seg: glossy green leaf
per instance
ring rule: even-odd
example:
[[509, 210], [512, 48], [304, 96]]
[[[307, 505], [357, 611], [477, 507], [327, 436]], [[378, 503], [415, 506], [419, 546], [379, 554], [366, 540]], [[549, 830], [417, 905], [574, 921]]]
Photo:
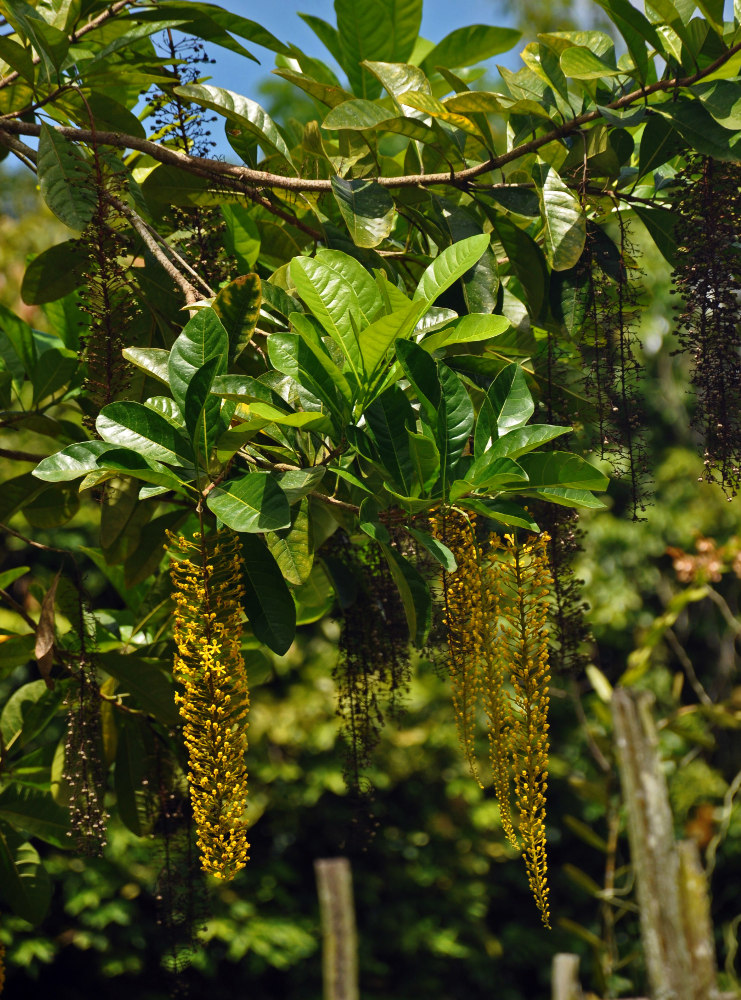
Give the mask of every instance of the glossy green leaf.
[[553, 503], [571, 508], [592, 509], [602, 509], [606, 506], [604, 502], [593, 495], [589, 490], [563, 487], [550, 487], [537, 490], [536, 495], [540, 498]]
[[533, 450], [550, 441], [571, 431], [570, 427], [547, 425], [533, 424], [528, 426], [522, 426], [505, 432], [487, 449], [486, 454], [492, 457], [506, 457], [514, 459]]
[[586, 236], [586, 217], [583, 209], [578, 200], [565, 184], [554, 169], [541, 161], [538, 166], [537, 176], [539, 183], [538, 190], [543, 218], [546, 256], [554, 271], [567, 270], [575, 265], [581, 256], [584, 248]]
[[693, 91], [700, 95], [700, 100], [703, 106], [722, 127], [741, 131], [741, 88], [738, 83], [727, 80], [720, 80], [705, 84], [701, 83], [694, 86]]
[[510, 322], [506, 317], [487, 314], [470, 314], [462, 317], [444, 329], [425, 338], [420, 342], [420, 346], [429, 352], [453, 345], [486, 341], [500, 336], [510, 329]]
[[396, 345], [396, 353], [407, 377], [410, 381], [415, 391], [417, 398], [422, 405], [431, 426], [436, 426], [438, 414], [442, 401], [442, 391], [436, 362], [418, 345], [412, 341], [399, 341]]
[[460, 480], [452, 484], [451, 491], [451, 500], [453, 501], [474, 489], [495, 492], [509, 485], [516, 484], [521, 485], [527, 482], [527, 475], [520, 465], [509, 458], [493, 455], [488, 450], [467, 469], [465, 480]]
[[371, 248], [380, 244], [390, 233], [394, 223], [395, 211], [393, 200], [387, 189], [373, 180], [367, 179], [348, 180], [335, 176], [332, 180], [332, 190], [336, 201], [354, 243], [359, 247]]
[[446, 365], [440, 364], [438, 370], [442, 393], [440, 414], [438, 418], [436, 438], [440, 454], [444, 483], [443, 492], [456, 477], [456, 472], [459, 461], [467, 445], [474, 428], [474, 409], [465, 386], [457, 374]]
[[169, 386], [168, 364], [169, 360], [169, 351], [157, 348], [141, 348], [132, 347], [122, 349], [123, 356], [129, 361], [159, 381]]
[[259, 532], [274, 531], [289, 527], [291, 518], [288, 500], [273, 476], [266, 472], [254, 472], [216, 487], [208, 494], [207, 503], [210, 510], [227, 526], [238, 532]]
[[489, 236], [485, 234], [477, 234], [452, 245], [443, 250], [427, 268], [423, 274], [414, 293], [414, 301], [421, 300], [430, 305], [448, 288], [478, 262], [489, 245]]
[[353, 0], [334, 0], [341, 57], [340, 62], [347, 75], [356, 96], [373, 99], [380, 94], [380, 83], [360, 64], [365, 60], [399, 63], [407, 62], [418, 36], [422, 14], [422, 0], [374, 0], [373, 4], [358, 3]]
[[66, 524], [79, 511], [80, 499], [77, 489], [69, 484], [59, 483], [50, 486], [42, 490], [26, 503], [23, 508], [23, 516], [32, 527], [41, 530], [50, 530]]
[[510, 431], [524, 426], [534, 413], [534, 404], [522, 368], [516, 364], [510, 364], [501, 371], [490, 387], [480, 410], [476, 426], [474, 440], [474, 453], [477, 460], [500, 437]]
[[230, 121], [245, 129], [256, 137], [261, 147], [267, 152], [276, 152], [295, 174], [296, 172], [289, 149], [279, 129], [267, 113], [254, 101], [228, 90], [204, 84], [190, 84], [173, 88], [175, 93], [201, 106], [218, 111]]
[[341, 349], [358, 381], [362, 366], [360, 349], [355, 331], [362, 325], [366, 325], [369, 319], [352, 283], [356, 270], [350, 266], [346, 269], [344, 261], [337, 258], [318, 260], [301, 256], [291, 260], [291, 276], [299, 294], [314, 315]]
[[277, 532], [267, 532], [265, 541], [285, 579], [289, 584], [301, 585], [309, 578], [313, 563], [313, 550], [309, 512], [309, 499], [305, 495], [292, 510], [290, 527]]
[[327, 470], [326, 466], [315, 466], [304, 469], [291, 469], [276, 475], [276, 479], [291, 506], [303, 497], [314, 491], [315, 487], [322, 481]]
[[361, 502], [358, 518], [358, 524], [362, 531], [375, 541], [387, 544], [391, 543], [391, 537], [387, 528], [382, 522], [380, 518], [380, 510], [377, 502], [374, 497], [368, 497]]
[[38, 356], [30, 377], [33, 387], [33, 404], [38, 403], [62, 391], [62, 396], [67, 390], [78, 365], [78, 356], [76, 352], [63, 348], [51, 347]]
[[271, 335], [268, 341], [268, 352], [271, 363], [276, 370], [292, 377], [317, 398], [324, 403], [332, 414], [344, 418], [346, 410], [341, 396], [336, 387], [343, 377], [335, 365], [335, 372], [329, 371], [329, 365], [317, 357], [308, 343], [296, 334], [275, 333]]
[[565, 76], [575, 79], [584, 80], [591, 80], [620, 75], [624, 72], [597, 55], [590, 49], [584, 46], [571, 46], [560, 55], [560, 65]]
[[383, 316], [368, 326], [359, 331], [358, 338], [363, 365], [366, 375], [370, 378], [398, 339], [407, 337], [411, 334], [420, 311], [419, 305], [411, 302], [402, 309]]
[[524, 508], [507, 500], [499, 499], [494, 500], [469, 496], [458, 501], [458, 506], [471, 510], [500, 524], [510, 527], [521, 527], [533, 532], [539, 532], [539, 526]]
[[191, 449], [187, 438], [163, 416], [150, 408], [138, 402], [121, 402], [110, 403], [102, 409], [96, 421], [96, 428], [103, 441], [116, 447], [129, 449], [155, 461], [177, 465], [189, 465], [191, 461]]
[[248, 208], [242, 205], [231, 205], [225, 204], [220, 206], [220, 211], [225, 221], [226, 229], [224, 236], [224, 242], [227, 249], [236, 259], [242, 272], [251, 272], [254, 268], [260, 253], [260, 235], [259, 230]]
[[534, 453], [521, 456], [517, 461], [527, 473], [530, 481], [529, 488], [538, 490], [556, 488], [604, 491], [609, 484], [608, 478], [588, 462], [580, 457], [570, 452], [554, 452]]
[[383, 464], [390, 474], [393, 481], [404, 495], [411, 496], [414, 479], [414, 469], [407, 438], [401, 433], [404, 427], [414, 428], [413, 414], [410, 404], [399, 387], [395, 385], [383, 393], [366, 409], [365, 418], [370, 432], [377, 447]]
[[516, 29], [477, 24], [456, 29], [444, 37], [425, 58], [420, 66], [429, 76], [437, 66], [452, 68], [469, 66], [510, 50], [520, 38], [522, 33]]
[[433, 557], [447, 572], [455, 572], [457, 569], [457, 564], [454, 556], [449, 548], [436, 538], [428, 533], [409, 526], [407, 530]]
[[244, 584], [245, 588], [244, 609], [256, 638], [280, 656], [286, 653], [294, 639], [296, 624], [296, 608], [281, 571], [265, 544], [256, 535], [244, 534], [241, 539], [244, 562]]
[[111, 445], [103, 441], [91, 440], [70, 445], [61, 451], [41, 461], [33, 472], [34, 476], [46, 482], [62, 482], [78, 478], [98, 468], [97, 459], [107, 451], [111, 449]]
[[195, 373], [214, 357], [219, 359], [215, 369], [216, 376], [224, 374], [227, 368], [229, 349], [229, 339], [226, 331], [214, 308], [198, 310], [185, 326], [173, 345], [168, 362], [168, 378], [173, 397], [183, 409], [189, 384]]
[[542, 250], [530, 235], [516, 226], [510, 219], [499, 215], [493, 220], [495, 230], [507, 255], [511, 270], [518, 279], [527, 293], [526, 304], [530, 316], [537, 319], [540, 315], [548, 286], [549, 274]]
[[414, 488], [414, 494], [428, 495], [431, 490], [440, 477], [441, 467], [439, 450], [434, 440], [426, 435], [417, 433], [407, 429], [407, 435], [409, 446], [409, 451], [415, 476], [418, 486]]
[[58, 711], [64, 694], [57, 685], [53, 690], [48, 687], [45, 680], [37, 680], [25, 684], [12, 693], [5, 703], [0, 716], [0, 730], [4, 745], [8, 751], [15, 746], [23, 746], [35, 738], [47, 727]]

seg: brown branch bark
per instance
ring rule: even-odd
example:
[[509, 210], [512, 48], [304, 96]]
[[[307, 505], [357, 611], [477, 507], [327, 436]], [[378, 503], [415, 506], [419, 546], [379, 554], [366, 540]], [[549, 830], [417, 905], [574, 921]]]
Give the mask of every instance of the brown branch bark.
[[[85, 142], [96, 141], [100, 144], [145, 153], [161, 163], [177, 167], [251, 196], [259, 189], [269, 188], [278, 190], [323, 192], [331, 190], [331, 180], [283, 176], [207, 158], [190, 156], [180, 151], [161, 146], [149, 140], [117, 133], [61, 126], [55, 126], [59, 134], [76, 141]], [[464, 185], [475, 178], [499, 168], [537, 150], [552, 141], [561, 139], [600, 117], [600, 111], [594, 110], [580, 115], [530, 141], [474, 166], [457, 171], [375, 178], [380, 185], [392, 189], [446, 185]], [[607, 105], [609, 110], [620, 110], [655, 93], [673, 91], [693, 85], [716, 71], [741, 49], [740, 42], [704, 69], [686, 77], [665, 80], [633, 91]], [[0, 116], [0, 128], [11, 134], [33, 136], [40, 135], [40, 126]]]

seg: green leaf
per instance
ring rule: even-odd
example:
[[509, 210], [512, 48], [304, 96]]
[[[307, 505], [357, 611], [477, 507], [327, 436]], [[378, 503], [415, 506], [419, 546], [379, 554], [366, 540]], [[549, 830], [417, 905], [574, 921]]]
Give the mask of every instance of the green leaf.
[[260, 235], [257, 225], [251, 216], [250, 209], [238, 204], [222, 204], [219, 208], [226, 225], [226, 231], [224, 235], [224, 242], [227, 249], [236, 259], [241, 269], [246, 272], [251, 272], [255, 266], [260, 252]]
[[79, 153], [72, 142], [62, 136], [54, 129], [42, 123], [39, 142], [38, 157], [39, 185], [42, 196], [53, 213], [69, 228], [81, 232], [91, 220], [97, 201], [96, 191], [91, 166]]
[[417, 648], [424, 646], [432, 624], [432, 607], [429, 589], [423, 577], [403, 556], [390, 546], [382, 544], [381, 548], [385, 555], [393, 578], [401, 597], [412, 641]]
[[98, 468], [97, 459], [113, 446], [102, 441], [95, 440], [82, 442], [70, 445], [61, 451], [41, 461], [33, 472], [33, 476], [47, 482], [60, 482], [72, 480], [80, 477]]
[[526, 304], [530, 316], [537, 320], [541, 312], [549, 279], [548, 269], [541, 249], [530, 235], [516, 226], [512, 221], [498, 214], [493, 220], [494, 228], [508, 257], [510, 268], [522, 285], [527, 295]]
[[586, 216], [578, 200], [564, 183], [555, 170], [543, 161], [539, 161], [536, 176], [539, 181], [538, 189], [544, 226], [546, 256], [554, 271], [561, 271], [573, 268], [583, 253], [586, 237]]
[[296, 610], [293, 599], [279, 567], [263, 542], [256, 535], [245, 534], [241, 539], [244, 560], [245, 612], [257, 639], [280, 656], [287, 652], [294, 638], [296, 623]]
[[659, 166], [671, 159], [686, 147], [682, 139], [669, 121], [658, 115], [652, 115], [648, 119], [642, 133], [639, 150], [638, 179], [653, 171]]
[[517, 461], [527, 473], [530, 481], [528, 485], [528, 489], [564, 488], [580, 490], [592, 490], [605, 491], [610, 483], [607, 477], [585, 460], [570, 452], [550, 452], [524, 455]]
[[277, 474], [276, 479], [285, 494], [290, 506], [313, 491], [318, 484], [323, 478], [327, 470], [325, 466], [315, 466], [311, 468], [290, 470]]
[[23, 516], [32, 527], [41, 530], [50, 530], [61, 526], [68, 522], [79, 511], [80, 501], [79, 492], [69, 484], [54, 484], [44, 489], [25, 504], [23, 510]]
[[140, 403], [120, 401], [109, 404], [102, 409], [96, 421], [96, 428], [102, 440], [108, 444], [138, 452], [143, 457], [168, 464], [189, 466], [192, 460], [191, 448], [187, 438], [161, 414]]
[[330, 412], [341, 420], [345, 418], [346, 406], [336, 387], [338, 381], [343, 379], [342, 373], [334, 366], [334, 373], [329, 369], [329, 365], [318, 357], [307, 342], [296, 334], [273, 333], [268, 340], [268, 351], [270, 362], [277, 371], [290, 376], [326, 405]]
[[[125, 654], [115, 651], [99, 652], [96, 658], [104, 672], [118, 681], [121, 697], [125, 694], [134, 698], [139, 706], [159, 721], [168, 726], [176, 725], [179, 717], [174, 698], [174, 689], [170, 675], [163, 670], [161, 661], [153, 660], [134, 654]], [[124, 704], [129, 699], [124, 698]]]
[[670, 121], [675, 129], [690, 146], [699, 153], [719, 160], [738, 161], [741, 157], [741, 139], [737, 131], [725, 128], [717, 122], [698, 100], [678, 100], [656, 105], [654, 111]]
[[169, 387], [168, 365], [170, 352], [159, 348], [140, 348], [132, 347], [122, 349], [123, 356], [129, 361], [151, 376]]
[[368, 497], [361, 502], [358, 518], [358, 524], [362, 531], [376, 542], [388, 544], [392, 541], [388, 530], [384, 524], [380, 521], [380, 510], [377, 502], [374, 497]]
[[300, 585], [306, 581], [311, 573], [313, 562], [313, 550], [309, 512], [309, 498], [305, 495], [291, 512], [291, 523], [289, 527], [277, 532], [267, 532], [266, 543], [285, 579], [289, 584]]
[[418, 345], [412, 341], [398, 341], [396, 345], [396, 355], [415, 391], [417, 398], [422, 405], [431, 426], [436, 426], [438, 414], [442, 400], [442, 391], [436, 362]]
[[0, 589], [6, 589], [11, 586], [13, 582], [31, 571], [28, 566], [19, 566], [0, 573]]
[[21, 836], [8, 829], [0, 829], [0, 897], [5, 905], [16, 915], [34, 925], [40, 924], [46, 915], [51, 901], [52, 891], [51, 881], [47, 872], [40, 860], [39, 854], [31, 844], [23, 841]]
[[453, 345], [485, 341], [495, 338], [508, 331], [511, 327], [509, 320], [503, 316], [487, 314], [471, 314], [462, 317], [444, 329], [427, 337], [419, 345], [429, 352]]
[[357, 246], [371, 248], [380, 244], [390, 233], [394, 223], [395, 209], [393, 200], [387, 189], [373, 180], [367, 179], [347, 180], [334, 175], [331, 182], [334, 196], [352, 239]]
[[605, 77], [622, 75], [625, 71], [617, 68], [598, 56], [590, 49], [585, 46], [574, 45], [566, 49], [560, 56], [560, 65], [565, 76], [575, 79], [586, 80], [601, 79]]
[[474, 409], [464, 384], [455, 372], [446, 365], [440, 364], [438, 370], [442, 393], [440, 414], [437, 423], [437, 442], [440, 453], [443, 476], [443, 494], [448, 486], [456, 477], [456, 470], [474, 427]]
[[414, 494], [428, 495], [432, 488], [439, 479], [441, 470], [440, 456], [436, 442], [426, 435], [413, 432], [407, 428], [407, 435], [409, 446], [409, 450], [415, 475], [419, 488], [414, 487]]
[[381, 317], [365, 328], [360, 330], [358, 338], [364, 370], [369, 380], [373, 375], [377, 368], [399, 338], [404, 338], [410, 335], [419, 315], [420, 305], [409, 302], [404, 308]]
[[506, 457], [515, 459], [566, 433], [570, 432], [572, 428], [562, 426], [533, 424], [525, 427], [521, 427], [505, 432], [487, 449], [486, 454], [493, 457]]
[[302, 585], [293, 589], [293, 596], [296, 608], [296, 621], [298, 625], [310, 624], [324, 618], [330, 613], [335, 602], [335, 592], [323, 565], [315, 564], [308, 580]]
[[173, 88], [175, 93], [201, 106], [218, 111], [230, 121], [245, 129], [257, 138], [258, 142], [265, 152], [273, 151], [280, 156], [295, 174], [296, 170], [288, 147], [279, 129], [267, 113], [254, 101], [225, 89], [203, 84], [189, 84]]
[[186, 325], [171, 348], [168, 366], [168, 377], [173, 398], [183, 409], [188, 387], [195, 373], [213, 358], [219, 358], [215, 371], [215, 375], [224, 375], [227, 369], [229, 349], [229, 339], [226, 331], [214, 308], [199, 309]]
[[151, 727], [139, 717], [124, 716], [119, 722], [117, 747], [114, 776], [118, 813], [125, 826], [139, 838], [151, 832], [153, 821], [151, 805], [151, 792], [147, 787], [157, 752]]
[[507, 432], [524, 426], [534, 413], [534, 404], [522, 368], [516, 364], [510, 364], [501, 371], [490, 387], [480, 410], [476, 426], [474, 440], [474, 454], [477, 459], [500, 437]]
[[721, 80], [706, 84], [698, 84], [693, 87], [694, 92], [700, 95], [700, 99], [703, 106], [722, 127], [741, 131], [741, 88], [738, 83], [727, 80]]
[[78, 365], [78, 356], [76, 352], [63, 348], [52, 347], [39, 355], [30, 376], [33, 387], [33, 403], [36, 404], [63, 389], [69, 389], [69, 384]]
[[675, 264], [677, 246], [674, 231], [679, 218], [677, 214], [659, 206], [647, 206], [634, 204], [630, 207], [645, 226], [654, 242], [661, 253], [670, 264]]
[[513, 484], [521, 485], [527, 482], [527, 475], [519, 464], [509, 458], [504, 457], [492, 456], [491, 450], [486, 452], [471, 465], [467, 469], [465, 479], [453, 483], [451, 490], [451, 500], [454, 501], [475, 489], [495, 492]]
[[0, 715], [0, 732], [6, 749], [27, 744], [46, 728], [58, 711], [63, 695], [58, 684], [54, 689], [48, 688], [45, 680], [38, 680], [24, 684], [14, 692], [7, 700]]
[[273, 476], [267, 472], [252, 472], [237, 480], [233, 480], [216, 487], [208, 494], [207, 503], [210, 510], [227, 526], [236, 531], [252, 533], [278, 530], [289, 527], [292, 518], [287, 498]]
[[477, 24], [459, 28], [448, 34], [434, 47], [421, 64], [421, 67], [429, 76], [437, 66], [451, 68], [470, 66], [488, 59], [493, 56], [511, 50], [523, 33], [514, 29]]
[[544, 500], [563, 506], [573, 508], [596, 509], [603, 509], [606, 505], [589, 491], [585, 489], [577, 489], [558, 487], [551, 487], [535, 491], [535, 495]]
[[448, 288], [478, 262], [489, 245], [489, 236], [485, 234], [477, 234], [454, 244], [442, 251], [423, 273], [414, 294], [414, 301], [420, 300], [430, 305]]
[[36, 349], [32, 328], [19, 317], [4, 305], [0, 304], [0, 356], [6, 367], [16, 380], [22, 380], [24, 373], [30, 376], [34, 372], [36, 365]]
[[508, 527], [521, 527], [533, 532], [539, 532], [539, 527], [525, 509], [509, 501], [498, 499], [494, 500], [469, 496], [459, 501], [458, 506], [471, 510]]
[[291, 260], [291, 277], [299, 294], [312, 313], [342, 350], [358, 382], [362, 368], [360, 349], [355, 331], [370, 320], [353, 285], [357, 264], [348, 266], [343, 258], [347, 256], [335, 253], [335, 257], [316, 259], [300, 256]]
[[413, 429], [414, 425], [413, 411], [404, 394], [398, 386], [394, 385], [379, 396], [364, 412], [369, 431], [378, 449], [381, 461], [404, 495], [410, 496], [414, 480], [414, 468], [409, 449], [408, 439], [400, 433], [404, 427]]
[[299, 17], [307, 24], [327, 49], [335, 61], [339, 64], [342, 58], [339, 34], [336, 28], [331, 24], [321, 18], [305, 13], [299, 13]]
[[67, 809], [57, 804], [50, 794], [34, 788], [14, 785], [5, 789], [0, 795], [0, 820], [30, 836], [37, 837], [61, 849], [68, 849], [71, 845], [67, 835], [69, 828], [69, 815]]
[[428, 533], [411, 527], [406, 528], [412, 536], [426, 549], [447, 572], [455, 572], [457, 569], [457, 564], [454, 556], [449, 548], [433, 536]]
[[334, 0], [341, 57], [340, 62], [347, 75], [354, 93], [363, 98], [374, 98], [380, 95], [380, 84], [369, 72], [360, 65], [364, 60], [398, 63], [407, 62], [413, 50], [420, 28], [422, 13], [422, 0], [375, 0], [372, 4], [358, 3], [353, 0]]

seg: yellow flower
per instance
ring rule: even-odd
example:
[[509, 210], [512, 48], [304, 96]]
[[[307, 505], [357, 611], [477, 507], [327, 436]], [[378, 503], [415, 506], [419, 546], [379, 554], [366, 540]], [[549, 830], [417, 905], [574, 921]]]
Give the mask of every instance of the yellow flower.
[[245, 813], [248, 777], [243, 763], [247, 745], [245, 718], [249, 707], [246, 673], [240, 651], [242, 580], [238, 538], [231, 532], [225, 532], [210, 536], [195, 535], [192, 541], [181, 536], [169, 536], [174, 554], [171, 571], [176, 607], [174, 635], [177, 650], [174, 663], [174, 674], [183, 691], [175, 697], [184, 723], [184, 740], [188, 753], [192, 805], [203, 869], [220, 878], [231, 879], [248, 861]]

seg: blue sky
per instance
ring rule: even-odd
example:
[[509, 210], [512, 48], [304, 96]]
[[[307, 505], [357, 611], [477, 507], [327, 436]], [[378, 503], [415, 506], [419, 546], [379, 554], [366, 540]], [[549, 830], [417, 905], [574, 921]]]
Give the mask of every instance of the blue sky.
[[[257, 21], [281, 40], [295, 44], [310, 55], [321, 58], [329, 58], [326, 51], [309, 27], [298, 16], [298, 10], [335, 23], [334, 0], [263, 0], [259, 5], [250, 0], [213, 0], [226, 9]], [[450, 32], [461, 26], [480, 23], [506, 26], [512, 24], [503, 5], [494, 0], [465, 0], [461, 4], [448, 0], [424, 0], [421, 35], [436, 43]], [[260, 102], [259, 83], [269, 76], [275, 64], [273, 53], [240, 39], [245, 46], [260, 60], [260, 66], [218, 46], [209, 46], [209, 54], [217, 61], [207, 69], [211, 84], [231, 90]], [[234, 153], [223, 138], [222, 130], [215, 128], [213, 138], [219, 143], [215, 153], [234, 160]], [[517, 45], [512, 52], [494, 60], [510, 65], [521, 47]], [[373, 0], [357, 0], [357, 2], [373, 3]]]

